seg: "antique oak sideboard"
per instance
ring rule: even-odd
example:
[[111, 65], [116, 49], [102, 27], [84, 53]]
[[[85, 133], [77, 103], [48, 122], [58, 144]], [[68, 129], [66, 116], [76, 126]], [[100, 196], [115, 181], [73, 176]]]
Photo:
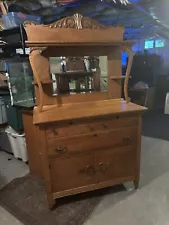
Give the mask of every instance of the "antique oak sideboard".
[[[29, 160], [30, 171], [39, 175], [45, 180], [46, 190], [49, 207], [52, 208], [56, 199], [62, 197], [107, 187], [129, 181], [133, 181], [137, 189], [139, 182], [140, 164], [141, 126], [141, 119], [142, 113], [146, 108], [129, 102], [128, 91], [128, 81], [133, 57], [132, 48], [133, 42], [123, 40], [124, 28], [120, 26], [112, 27], [106, 27], [94, 21], [79, 14], [72, 15], [74, 16], [64, 18], [49, 25], [38, 25], [31, 22], [24, 23], [28, 39], [25, 44], [31, 48], [30, 55], [30, 61], [34, 75], [34, 82], [36, 101], [36, 105], [32, 112], [24, 112], [23, 116]], [[51, 78], [49, 57], [59, 57], [62, 56], [66, 57], [101, 56], [107, 56], [107, 91], [101, 91], [96, 88], [94, 83], [97, 71], [90, 71], [93, 83], [89, 91], [74, 93], [62, 93], [58, 91], [57, 95], [53, 95], [53, 81]], [[122, 72], [121, 59], [122, 51], [128, 52], [129, 58], [126, 75], [122, 77]], [[86, 71], [76, 71], [58, 75], [63, 78], [72, 73], [83, 77]], [[122, 79], [124, 79], [124, 100], [122, 97]], [[57, 85], [60, 85], [58, 80]]]

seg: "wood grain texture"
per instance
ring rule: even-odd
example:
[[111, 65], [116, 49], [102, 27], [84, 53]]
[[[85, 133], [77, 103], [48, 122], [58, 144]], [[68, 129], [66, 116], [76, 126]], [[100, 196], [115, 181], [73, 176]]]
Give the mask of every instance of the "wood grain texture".
[[[141, 113], [147, 109], [132, 103], [128, 103], [127, 87], [131, 64], [131, 59], [129, 65], [125, 79], [125, 92], [126, 102], [121, 97], [121, 80], [123, 79], [121, 65], [121, 56], [122, 50], [130, 49], [135, 42], [127, 41], [123, 41], [124, 27], [106, 27], [94, 21], [79, 14], [72, 16], [65, 18], [48, 25], [37, 25], [31, 22], [25, 23], [25, 28], [28, 38], [26, 45], [31, 48], [30, 60], [34, 75], [36, 102], [37, 107], [34, 107], [33, 114], [23, 114], [29, 157], [29, 163], [31, 171], [43, 176], [45, 182], [47, 197], [49, 208], [53, 207], [56, 198], [107, 187], [127, 181], [133, 181], [138, 188], [140, 169], [141, 124]], [[100, 72], [98, 67], [94, 76], [95, 88], [96, 93], [80, 94], [73, 95], [67, 94], [61, 94], [56, 96], [52, 96], [52, 86], [49, 62], [49, 57], [54, 57], [57, 56], [63, 56], [67, 57], [76, 56], [108, 56], [108, 91], [100, 93]], [[57, 83], [61, 86], [65, 82], [67, 90], [69, 85], [68, 78], [64, 82]], [[80, 83], [76, 78], [77, 89], [80, 89]], [[85, 84], [87, 90], [89, 85]], [[34, 120], [32, 125], [32, 115]]]
[[75, 15], [68, 17], [62, 19], [51, 24], [47, 25], [38, 25], [34, 23], [30, 22], [26, 22], [24, 25], [28, 38], [27, 46], [30, 46], [32, 42], [36, 43], [36, 46], [40, 46], [40, 44], [46, 43], [50, 44], [51, 43], [62, 45], [64, 45], [67, 43], [75, 44], [77, 45], [81, 43], [85, 44], [90, 43], [98, 43], [98, 44], [116, 41], [123, 40], [124, 27], [120, 26], [112, 27], [106, 27], [89, 18], [84, 17], [79, 14], [75, 14]]
[[93, 151], [97, 151], [105, 149], [112, 149], [112, 153], [113, 152], [115, 147], [122, 146], [126, 146], [130, 145], [137, 146], [137, 128], [127, 128], [125, 129], [121, 129], [113, 131], [105, 131], [99, 132], [97, 131], [90, 134], [76, 136], [68, 138], [69, 137], [65, 138], [55, 139], [56, 138], [48, 139], [47, 142], [48, 154], [50, 158], [63, 157], [68, 157], [77, 154], [82, 154], [87, 152], [90, 153]]
[[104, 188], [113, 186], [114, 185], [121, 184], [121, 183], [133, 181], [134, 177], [132, 176], [128, 177], [126, 177], [110, 180], [112, 181], [108, 181], [94, 184], [81, 187], [69, 189], [70, 190], [60, 191], [53, 193], [53, 198], [55, 199], [68, 196], [73, 195], [80, 194], [78, 193], [83, 193], [89, 191], [91, 191]]
[[134, 146], [130, 146], [105, 150], [100, 152], [96, 155], [97, 159], [96, 160], [97, 173], [96, 174], [96, 182], [105, 182], [111, 180], [112, 180], [112, 176], [115, 179], [132, 176], [136, 175], [135, 174], [135, 170], [136, 152], [136, 145]]
[[37, 147], [38, 145], [37, 139], [34, 138], [36, 134], [36, 128], [34, 124], [33, 126], [33, 112], [31, 111], [24, 111], [22, 114], [23, 121], [25, 134], [26, 138], [26, 142], [28, 155], [29, 166], [30, 172], [38, 175], [42, 177], [43, 177], [43, 173], [41, 163], [41, 152], [39, 148]]
[[136, 116], [113, 116], [115, 117], [99, 118], [95, 119], [77, 120], [79, 121], [74, 120], [69, 122], [48, 124], [45, 126], [46, 132], [46, 139], [55, 138], [70, 137], [79, 135], [88, 134], [96, 132], [105, 131], [116, 130], [125, 128], [130, 127], [137, 127], [138, 125], [138, 117]]
[[136, 190], [139, 186], [140, 176], [140, 169], [141, 153], [141, 139], [142, 135], [141, 137], [142, 127], [142, 118], [143, 117], [139, 116], [139, 120], [137, 133], [138, 137], [138, 142], [136, 155], [135, 170], [135, 176], [134, 183]]
[[141, 106], [136, 105], [132, 103], [127, 103], [124, 101], [115, 102], [112, 100], [106, 100], [108, 101], [86, 102], [88, 103], [78, 104], [73, 104], [75, 105], [70, 104], [66, 104], [61, 107], [53, 106], [45, 106], [43, 112], [39, 113], [38, 109], [35, 106], [34, 111], [34, 123], [37, 124], [41, 124], [51, 122], [62, 121], [66, 120], [79, 119], [93, 117], [108, 115], [120, 114], [127, 113], [141, 112], [146, 110], [146, 108]]
[[37, 148], [40, 150], [41, 154], [41, 167], [43, 171], [43, 175], [45, 183], [45, 187], [47, 195], [47, 199], [49, 207], [50, 208], [52, 208], [54, 204], [54, 200], [52, 194], [52, 186], [50, 172], [50, 168], [47, 153], [46, 143], [45, 134], [45, 130], [38, 126], [36, 126], [36, 133], [34, 137], [35, 138], [37, 139]]
[[52, 161], [50, 162], [51, 168], [51, 173], [52, 187], [53, 193], [57, 191], [62, 191], [83, 186], [94, 184], [95, 182], [94, 175], [95, 177], [94, 170], [94, 166], [93, 168], [94, 162], [94, 154], [91, 154], [87, 155], [79, 156], [75, 156], [72, 158], [68, 158], [57, 160]]

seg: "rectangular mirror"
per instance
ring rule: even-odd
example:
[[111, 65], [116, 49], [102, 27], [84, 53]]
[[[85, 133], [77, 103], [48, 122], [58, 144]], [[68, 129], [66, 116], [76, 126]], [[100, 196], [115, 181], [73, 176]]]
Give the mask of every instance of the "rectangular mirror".
[[49, 58], [50, 64], [50, 69], [51, 77], [53, 81], [53, 95], [68, 94], [87, 93], [98, 92], [102, 92], [107, 91], [107, 78], [108, 74], [107, 63], [107, 56], [93, 56], [95, 57], [86, 56], [72, 57], [74, 56], [69, 57], [65, 57], [61, 56], [63, 57], [51, 57]]

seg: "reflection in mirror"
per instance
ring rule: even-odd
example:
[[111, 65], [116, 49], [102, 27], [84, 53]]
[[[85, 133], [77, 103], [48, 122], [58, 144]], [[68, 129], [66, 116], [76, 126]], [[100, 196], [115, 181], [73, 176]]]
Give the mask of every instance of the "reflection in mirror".
[[50, 62], [50, 67], [51, 77], [53, 81], [53, 95], [65, 94], [88, 93], [94, 92], [107, 91], [107, 56], [82, 56], [80, 57], [51, 57], [49, 58]]

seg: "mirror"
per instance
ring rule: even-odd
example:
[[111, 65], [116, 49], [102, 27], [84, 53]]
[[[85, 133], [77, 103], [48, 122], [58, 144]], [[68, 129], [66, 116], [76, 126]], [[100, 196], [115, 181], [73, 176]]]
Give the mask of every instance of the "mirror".
[[107, 91], [107, 75], [108, 71], [107, 66], [107, 56], [96, 56], [90, 57], [92, 56], [66, 57], [63, 56], [59, 57], [51, 57], [49, 58], [50, 64], [50, 69], [51, 77], [53, 81], [53, 95], [66, 94], [88, 93], [104, 91]]

